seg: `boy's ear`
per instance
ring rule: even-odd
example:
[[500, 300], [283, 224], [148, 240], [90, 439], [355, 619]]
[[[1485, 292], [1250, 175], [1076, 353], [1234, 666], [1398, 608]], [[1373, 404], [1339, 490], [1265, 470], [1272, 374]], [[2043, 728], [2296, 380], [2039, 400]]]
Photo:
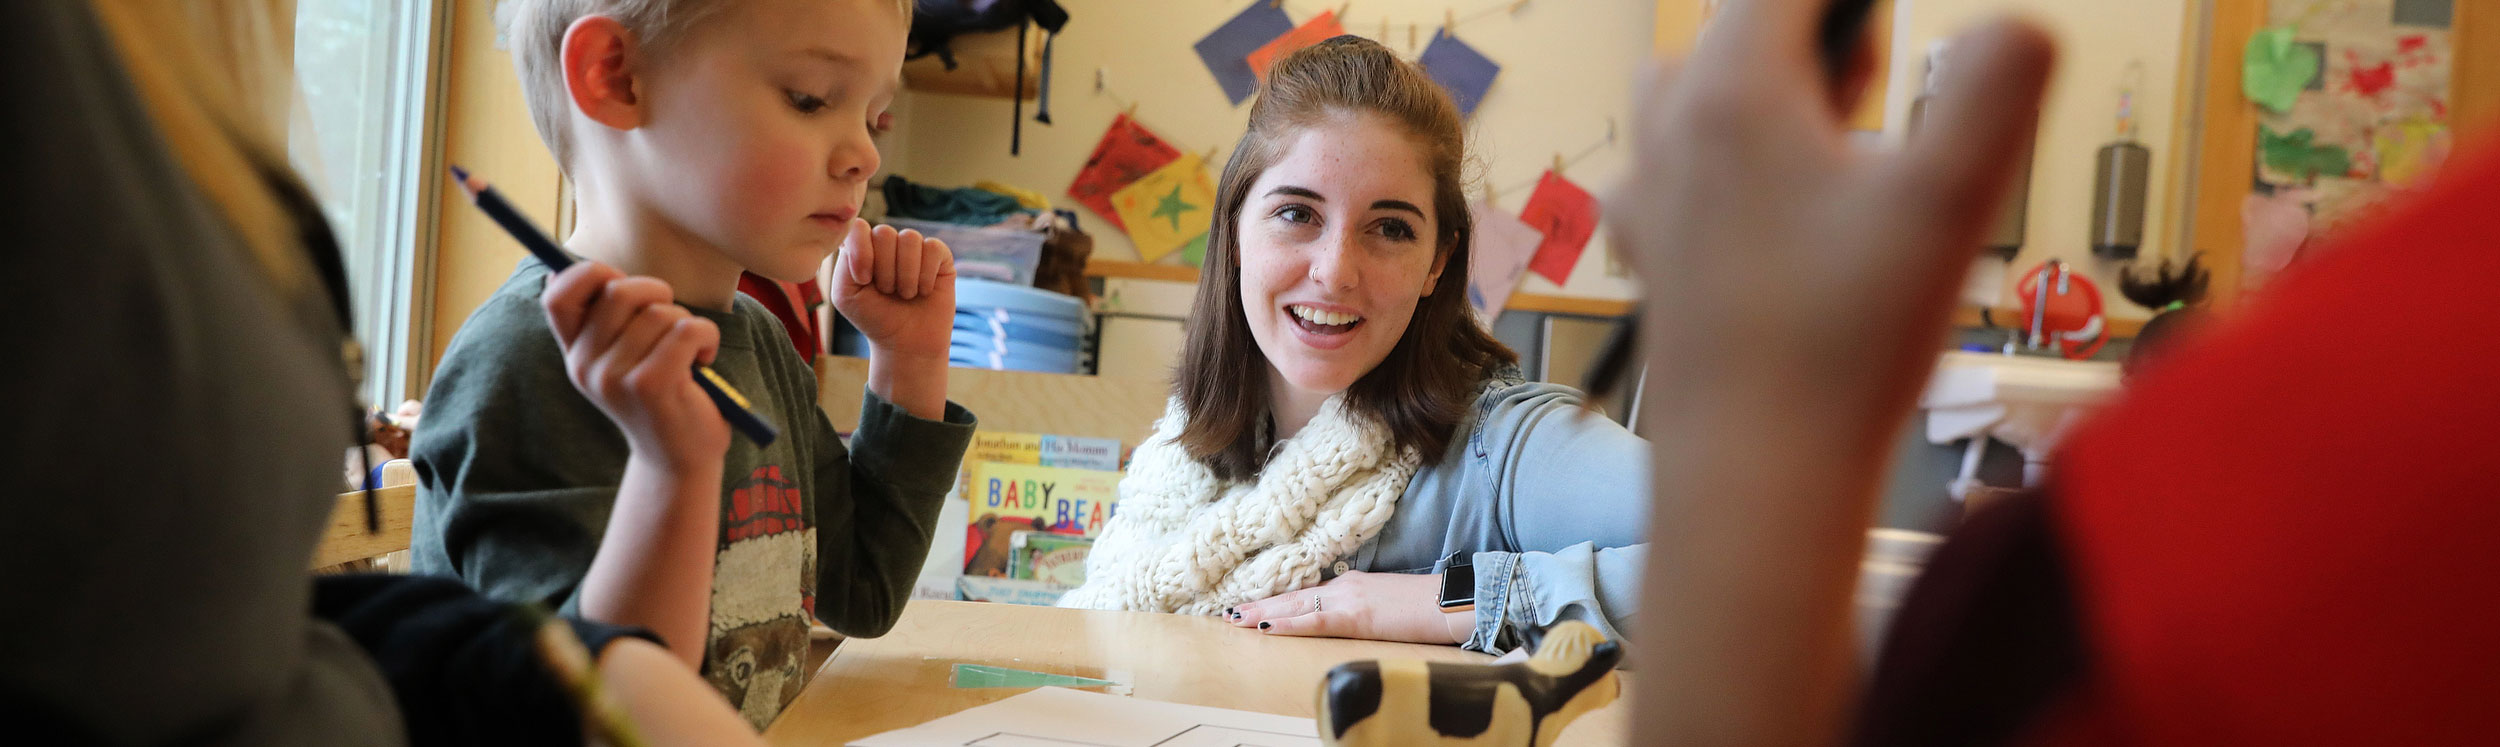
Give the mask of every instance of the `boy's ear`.
[[625, 26], [611, 17], [599, 15], [587, 15], [575, 21], [566, 31], [561, 48], [561, 64], [567, 93], [575, 109], [588, 118], [615, 129], [626, 130], [638, 127], [643, 116], [637, 75], [640, 58], [635, 38]]

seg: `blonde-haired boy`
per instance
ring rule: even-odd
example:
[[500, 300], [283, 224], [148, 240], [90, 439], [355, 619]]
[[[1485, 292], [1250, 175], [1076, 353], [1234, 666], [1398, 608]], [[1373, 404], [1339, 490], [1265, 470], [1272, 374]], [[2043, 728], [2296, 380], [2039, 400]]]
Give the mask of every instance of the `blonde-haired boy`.
[[[511, 0], [501, 11], [533, 120], [575, 188], [578, 222], [566, 248], [590, 260], [558, 275], [526, 260], [453, 338], [427, 398], [428, 420], [412, 447], [421, 482], [413, 552], [418, 571], [453, 574], [495, 597], [544, 601], [592, 619], [651, 627], [761, 729], [796, 695], [805, 679], [807, 611], [849, 636], [879, 636], [899, 615], [929, 545], [939, 507], [971, 434], [972, 417], [943, 396], [955, 277], [945, 245], [857, 220], [898, 83], [908, 12], [894, 0]], [[768, 311], [735, 291], [742, 270], [790, 282], [805, 279], [840, 245], [833, 302], [868, 337], [872, 361], [860, 424], [847, 451], [816, 404], [817, 380]], [[768, 448], [736, 439], [687, 373], [699, 361], [726, 377], [785, 432]]]

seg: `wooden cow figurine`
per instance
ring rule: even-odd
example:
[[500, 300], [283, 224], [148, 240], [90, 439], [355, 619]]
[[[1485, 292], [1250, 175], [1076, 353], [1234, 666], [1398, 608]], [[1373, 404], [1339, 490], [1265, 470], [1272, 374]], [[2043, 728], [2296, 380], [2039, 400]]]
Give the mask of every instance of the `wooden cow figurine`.
[[1392, 745], [1483, 745], [1497, 747], [1548, 747], [1570, 722], [1617, 699], [1621, 685], [1614, 669], [1622, 656], [1621, 647], [1584, 622], [1566, 621], [1546, 630], [1530, 659], [1504, 664], [1464, 664], [1403, 660], [1350, 661], [1331, 670], [1322, 683], [1318, 707], [1321, 738], [1329, 747], [1386, 747]]

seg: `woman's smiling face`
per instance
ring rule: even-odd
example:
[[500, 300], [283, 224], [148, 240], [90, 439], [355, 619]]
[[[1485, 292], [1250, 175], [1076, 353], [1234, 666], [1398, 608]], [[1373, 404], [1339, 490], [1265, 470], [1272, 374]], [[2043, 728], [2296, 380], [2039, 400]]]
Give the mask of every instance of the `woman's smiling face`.
[[1447, 255], [1436, 247], [1435, 185], [1425, 153], [1392, 121], [1369, 113], [1330, 116], [1290, 137], [1278, 159], [1253, 182], [1243, 202], [1238, 227], [1241, 303], [1252, 335], [1282, 384], [1312, 394], [1333, 394], [1346, 390], [1386, 358], [1405, 332], [1420, 300], [1432, 291]]

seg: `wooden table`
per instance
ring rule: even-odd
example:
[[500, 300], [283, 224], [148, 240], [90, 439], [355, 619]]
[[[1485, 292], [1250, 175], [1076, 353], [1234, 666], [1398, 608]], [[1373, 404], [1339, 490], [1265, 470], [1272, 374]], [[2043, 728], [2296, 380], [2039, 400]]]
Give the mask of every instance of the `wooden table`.
[[[844, 640], [803, 692], [763, 735], [771, 745], [826, 747], [920, 723], [1028, 691], [1014, 688], [956, 689], [950, 686], [953, 664], [970, 663], [1126, 682], [1133, 697], [1314, 718], [1318, 683], [1326, 670], [1345, 661], [1378, 658], [1415, 658], [1446, 661], [1487, 661], [1488, 656], [1451, 647], [1349, 640], [1270, 637], [1204, 617], [1143, 613], [1085, 611], [969, 602], [913, 601], [892, 631], [882, 638]], [[1609, 745], [1623, 743], [1631, 681], [1626, 673], [1626, 698], [1570, 726], [1558, 745]]]

